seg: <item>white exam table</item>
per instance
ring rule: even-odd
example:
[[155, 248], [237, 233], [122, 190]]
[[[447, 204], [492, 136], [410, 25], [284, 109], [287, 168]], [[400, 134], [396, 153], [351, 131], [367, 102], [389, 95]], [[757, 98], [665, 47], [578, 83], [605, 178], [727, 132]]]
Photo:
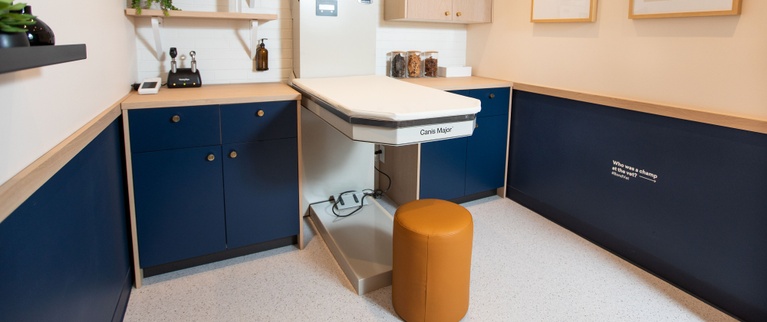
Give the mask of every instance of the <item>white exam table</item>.
[[314, 224], [357, 293], [362, 294], [391, 284], [392, 236], [393, 216], [373, 198], [364, 198], [368, 204], [349, 217], [338, 217], [332, 213], [332, 204], [318, 202], [345, 191], [372, 189], [374, 184], [374, 145], [404, 145], [469, 136], [474, 132], [476, 114], [481, 109], [479, 100], [382, 76], [351, 76], [323, 78], [293, 79], [291, 86], [302, 94], [302, 106], [311, 113], [302, 110], [302, 182], [305, 200], [302, 210], [308, 210]]

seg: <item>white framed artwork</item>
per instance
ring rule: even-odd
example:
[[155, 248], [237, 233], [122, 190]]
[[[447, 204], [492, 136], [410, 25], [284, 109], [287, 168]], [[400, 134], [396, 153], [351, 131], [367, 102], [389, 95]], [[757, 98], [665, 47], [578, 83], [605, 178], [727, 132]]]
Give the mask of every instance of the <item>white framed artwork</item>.
[[742, 0], [630, 0], [629, 11], [629, 19], [686, 17], [707, 16], [734, 15], [739, 15], [741, 11], [741, 4]]
[[592, 22], [596, 21], [597, 0], [532, 0], [531, 13], [531, 22]]

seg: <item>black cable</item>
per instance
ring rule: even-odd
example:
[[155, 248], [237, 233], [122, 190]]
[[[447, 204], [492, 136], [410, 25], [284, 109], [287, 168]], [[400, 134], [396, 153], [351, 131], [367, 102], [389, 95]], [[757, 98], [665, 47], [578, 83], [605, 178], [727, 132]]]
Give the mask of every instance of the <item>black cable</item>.
[[366, 189], [362, 190], [363, 194], [362, 198], [360, 201], [360, 205], [350, 213], [342, 215], [338, 206], [344, 194], [356, 192], [353, 190], [345, 191], [339, 194], [337, 200], [333, 202], [331, 209], [334, 215], [341, 218], [350, 216], [356, 213], [363, 208], [365, 198], [369, 196], [377, 199], [390, 190], [392, 184], [392, 180], [390, 176], [382, 171], [375, 166], [374, 169], [385, 176], [388, 180], [388, 184], [386, 190], [376, 189]]
[[[351, 193], [355, 192], [355, 190], [350, 190], [348, 191], [342, 192], [334, 203], [332, 208], [331, 209], [333, 213], [336, 217], [348, 217], [361, 210], [364, 205], [364, 200], [368, 195], [369, 194], [365, 193], [360, 201], [360, 205], [353, 211], [349, 213], [344, 215], [340, 214], [340, 210], [339, 208], [338, 210], [338, 205], [341, 201], [344, 194]], [[339, 212], [336, 212], [337, 209]]]
[[[311, 207], [313, 205], [329, 202], [333, 202], [334, 200], [333, 196], [332, 196], [326, 200], [311, 203], [307, 206]], [[304, 217], [309, 217], [309, 214], [307, 214], [302, 217], [306, 218]]]

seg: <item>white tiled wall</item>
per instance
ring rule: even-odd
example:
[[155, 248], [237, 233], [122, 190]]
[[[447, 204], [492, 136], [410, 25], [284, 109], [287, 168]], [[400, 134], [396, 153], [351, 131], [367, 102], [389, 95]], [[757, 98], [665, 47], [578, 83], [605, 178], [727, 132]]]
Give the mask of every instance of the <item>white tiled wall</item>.
[[[255, 72], [254, 63], [250, 58], [249, 21], [241, 21], [197, 19], [164, 19], [160, 30], [163, 49], [159, 60], [155, 55], [154, 42], [150, 18], [135, 18], [137, 58], [137, 82], [147, 78], [160, 76], [165, 80], [170, 66], [169, 52], [170, 47], [176, 47], [180, 56], [185, 55], [187, 59], [182, 61], [177, 57], [178, 68], [190, 67], [189, 51], [196, 51], [198, 64], [204, 84], [268, 82], [286, 82], [292, 71], [292, 40], [290, 0], [254, 0], [254, 8], [250, 8], [245, 0], [239, 0], [242, 12], [277, 14], [279, 19], [260, 24], [258, 31], [258, 38], [268, 38], [265, 43], [269, 53], [269, 71]], [[395, 50], [438, 50], [440, 66], [463, 66], [466, 60], [466, 27], [462, 25], [421, 23], [410, 23], [379, 21], [376, 54], [376, 74], [386, 74], [386, 53]], [[173, 5], [187, 11], [235, 11], [234, 0], [175, 0]], [[353, 46], [353, 39], [348, 45]]]
[[407, 51], [411, 50], [428, 51], [439, 51], [439, 66], [465, 66], [466, 56], [467, 33], [465, 25], [428, 23], [410, 23], [382, 21], [379, 26], [377, 34], [376, 63], [376, 73], [383, 75], [386, 71], [386, 54], [394, 50]]

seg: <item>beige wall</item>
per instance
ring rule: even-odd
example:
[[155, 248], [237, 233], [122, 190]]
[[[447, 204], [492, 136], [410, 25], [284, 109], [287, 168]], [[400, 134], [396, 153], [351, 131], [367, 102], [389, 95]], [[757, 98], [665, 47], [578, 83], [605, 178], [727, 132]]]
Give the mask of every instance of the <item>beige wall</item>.
[[743, 0], [743, 13], [739, 16], [629, 20], [627, 0], [600, 0], [596, 23], [530, 23], [531, 0], [495, 0], [494, 5], [494, 20], [492, 24], [469, 26], [468, 36], [467, 64], [473, 66], [475, 75], [623, 98], [767, 120], [767, 0]]
[[0, 74], [0, 152], [0, 184], [5, 182], [34, 161], [120, 99], [129, 92], [129, 84], [135, 81], [135, 53], [133, 25], [124, 15], [125, 2], [121, 1], [103, 1], [81, 0], [64, 1], [56, 0], [27, 1], [32, 7], [32, 12], [49, 25], [54, 32], [57, 44], [86, 44], [87, 59], [78, 61], [8, 73]]

